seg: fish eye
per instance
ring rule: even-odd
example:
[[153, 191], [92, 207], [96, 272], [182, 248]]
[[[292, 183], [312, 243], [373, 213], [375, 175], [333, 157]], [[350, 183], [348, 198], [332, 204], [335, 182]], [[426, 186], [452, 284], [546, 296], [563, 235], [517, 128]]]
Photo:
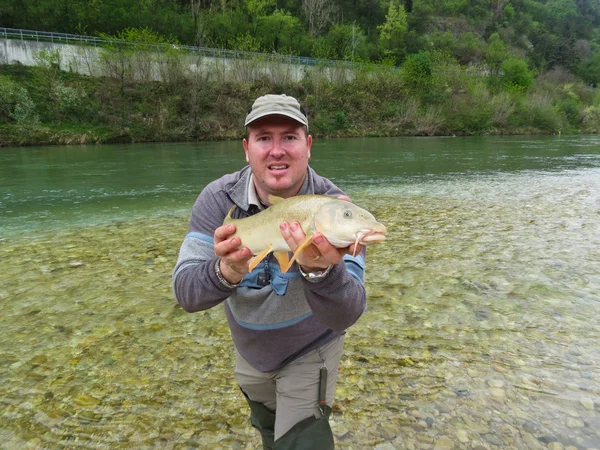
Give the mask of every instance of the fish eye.
[[345, 210], [344, 213], [344, 217], [346, 218], [350, 218], [352, 216], [352, 212], [349, 210]]

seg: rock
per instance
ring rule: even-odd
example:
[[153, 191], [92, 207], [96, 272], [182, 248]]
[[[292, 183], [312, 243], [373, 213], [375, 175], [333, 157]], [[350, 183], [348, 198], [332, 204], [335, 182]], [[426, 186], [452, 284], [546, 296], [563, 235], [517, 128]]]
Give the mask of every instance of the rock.
[[390, 440], [396, 437], [397, 435], [397, 431], [396, 427], [393, 426], [388, 424], [389, 425], [383, 425], [380, 427], [380, 431], [381, 435], [384, 439]]
[[488, 383], [489, 386], [495, 388], [501, 388], [505, 386], [505, 382], [502, 380], [490, 380]]
[[490, 391], [491, 396], [491, 400], [497, 403], [504, 404], [506, 401], [506, 394], [504, 390], [496, 388], [491, 388]]
[[396, 449], [391, 443], [387, 442], [385, 443], [377, 444], [374, 448], [374, 450], [396, 450]]
[[540, 424], [536, 422], [530, 420], [526, 420], [523, 424], [523, 428], [526, 432], [531, 433], [539, 432], [542, 428]]
[[426, 435], [420, 434], [418, 434], [416, 438], [420, 443], [433, 444], [434, 442], [434, 440], [430, 437]]
[[593, 410], [595, 405], [593, 400], [587, 397], [582, 397], [580, 400], [580, 402], [585, 408], [589, 410]]
[[555, 436], [549, 435], [538, 436], [538, 440], [543, 443], [548, 444], [553, 442], [557, 442], [558, 440]]
[[443, 436], [438, 439], [435, 442], [434, 450], [453, 450], [455, 445], [453, 441], [449, 438], [447, 436]]
[[461, 443], [465, 443], [469, 442], [468, 432], [463, 429], [460, 429], [456, 431], [457, 438]]
[[523, 440], [527, 446], [530, 450], [542, 450], [545, 448], [544, 447], [532, 434], [524, 432], [526, 433], [522, 433], [522, 436]]
[[504, 444], [504, 442], [494, 435], [489, 433], [483, 436], [486, 442], [496, 446], [503, 446]]
[[585, 425], [583, 420], [574, 418], [570, 418], [568, 419], [567, 420], [567, 426], [570, 428], [583, 428], [584, 426]]
[[559, 442], [552, 442], [548, 444], [548, 450], [564, 450], [564, 446]]

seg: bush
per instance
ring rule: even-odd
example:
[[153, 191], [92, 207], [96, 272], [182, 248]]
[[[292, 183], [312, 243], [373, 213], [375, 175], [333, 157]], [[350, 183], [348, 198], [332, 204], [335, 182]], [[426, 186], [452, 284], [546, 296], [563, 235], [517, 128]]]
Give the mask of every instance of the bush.
[[427, 91], [432, 79], [432, 62], [431, 53], [424, 51], [419, 51], [417, 54], [409, 55], [401, 68], [405, 86], [410, 93], [417, 94]]
[[512, 57], [505, 60], [501, 65], [501, 74], [500, 78], [505, 87], [510, 91], [524, 92], [532, 86], [533, 82], [533, 75], [527, 65], [526, 61], [516, 57]]
[[0, 76], [0, 117], [3, 121], [12, 119], [17, 123], [22, 125], [29, 124], [35, 124], [39, 123], [39, 117], [36, 111], [36, 107], [27, 90], [23, 87], [18, 85], [6, 76]]

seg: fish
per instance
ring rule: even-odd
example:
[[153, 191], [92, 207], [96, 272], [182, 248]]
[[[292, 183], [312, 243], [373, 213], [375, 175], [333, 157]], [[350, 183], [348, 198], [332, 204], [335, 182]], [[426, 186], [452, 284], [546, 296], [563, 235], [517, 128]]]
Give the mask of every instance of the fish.
[[[273, 253], [284, 273], [288, 271], [298, 256], [311, 243], [315, 233], [321, 233], [334, 247], [345, 248], [353, 244], [360, 244], [364, 245], [384, 241], [387, 230], [370, 212], [348, 201], [325, 195], [301, 195], [284, 199], [271, 195], [269, 199], [270, 207], [254, 215], [239, 219], [231, 218], [236, 205], [232, 206], [223, 223], [236, 225], [236, 232], [231, 236], [240, 238], [242, 247], [248, 247], [253, 255], [249, 262], [249, 271], [253, 270], [268, 254]], [[291, 250], [282, 235], [279, 225], [284, 222], [298, 222], [306, 235], [305, 239], [290, 258], [289, 254]]]

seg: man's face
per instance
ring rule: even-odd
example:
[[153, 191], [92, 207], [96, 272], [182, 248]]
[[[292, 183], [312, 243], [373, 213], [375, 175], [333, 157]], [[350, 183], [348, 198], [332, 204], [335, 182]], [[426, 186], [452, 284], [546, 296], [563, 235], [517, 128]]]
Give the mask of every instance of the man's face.
[[306, 174], [312, 141], [312, 137], [306, 134], [304, 126], [297, 122], [284, 116], [268, 116], [253, 123], [249, 128], [248, 136], [243, 142], [247, 161], [251, 167], [257, 192], [262, 201], [267, 201], [270, 194], [285, 198], [297, 195], [304, 181]]

